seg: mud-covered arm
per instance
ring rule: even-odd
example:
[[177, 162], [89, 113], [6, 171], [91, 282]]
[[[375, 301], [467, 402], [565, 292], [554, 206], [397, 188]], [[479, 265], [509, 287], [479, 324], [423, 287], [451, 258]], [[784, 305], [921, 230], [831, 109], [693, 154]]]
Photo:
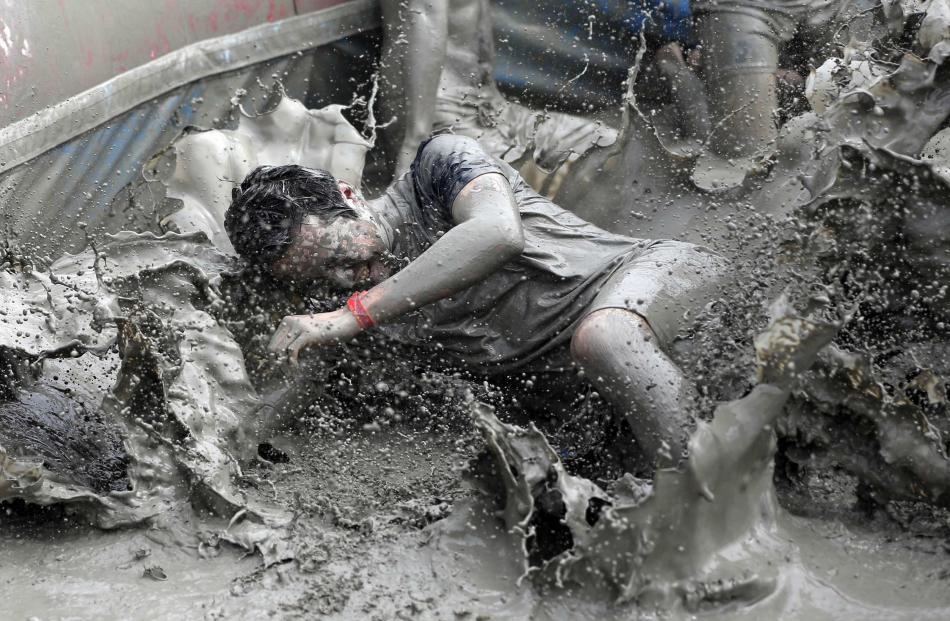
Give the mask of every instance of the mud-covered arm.
[[[389, 24], [396, 24], [400, 18], [400, 5], [404, 6], [404, 32], [407, 39], [407, 44], [400, 63], [404, 109], [404, 133], [398, 155], [396, 173], [400, 174], [408, 168], [420, 142], [429, 136], [433, 126], [439, 82], [445, 61], [448, 38], [448, 2], [444, 0], [384, 0], [382, 4], [384, 20]], [[386, 29], [388, 37], [396, 36], [400, 29], [391, 27]], [[387, 44], [386, 49], [394, 50], [397, 46]]]
[[500, 173], [487, 173], [473, 179], [463, 187], [452, 204], [451, 211], [455, 224], [427, 250], [397, 274], [367, 292], [362, 299], [365, 307], [376, 324], [389, 321], [413, 310], [452, 295], [484, 279], [523, 251], [524, 241], [519, 210], [508, 180]]
[[269, 348], [295, 362], [302, 349], [349, 341], [365, 328], [365, 322], [358, 320], [356, 314], [365, 310], [375, 324], [389, 322], [411, 311], [450, 296], [484, 279], [523, 251], [524, 241], [520, 212], [511, 185], [499, 166], [476, 141], [463, 136], [443, 135], [429, 140], [420, 147], [411, 168], [411, 178], [419, 223], [430, 229], [449, 229], [424, 252], [398, 273], [359, 296], [363, 309], [346, 307], [328, 313], [284, 317], [271, 341]]

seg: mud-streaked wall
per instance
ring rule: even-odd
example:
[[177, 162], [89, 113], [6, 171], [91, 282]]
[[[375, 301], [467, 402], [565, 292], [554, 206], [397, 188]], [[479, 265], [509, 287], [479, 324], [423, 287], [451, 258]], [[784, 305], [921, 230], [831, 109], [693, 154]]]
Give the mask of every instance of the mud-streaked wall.
[[108, 80], [114, 76], [194, 42], [240, 31], [252, 26], [281, 20], [295, 15], [331, 7], [349, 0], [0, 0], [0, 127], [22, 119], [33, 113]]

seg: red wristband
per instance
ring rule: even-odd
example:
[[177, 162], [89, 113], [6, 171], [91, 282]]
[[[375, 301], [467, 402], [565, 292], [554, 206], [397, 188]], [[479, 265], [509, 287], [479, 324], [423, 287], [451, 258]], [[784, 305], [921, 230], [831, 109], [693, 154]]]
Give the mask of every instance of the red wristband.
[[355, 318], [359, 326], [363, 329], [368, 329], [374, 327], [375, 323], [370, 315], [362, 303], [362, 297], [367, 291], [355, 292], [348, 298], [346, 305], [349, 310]]

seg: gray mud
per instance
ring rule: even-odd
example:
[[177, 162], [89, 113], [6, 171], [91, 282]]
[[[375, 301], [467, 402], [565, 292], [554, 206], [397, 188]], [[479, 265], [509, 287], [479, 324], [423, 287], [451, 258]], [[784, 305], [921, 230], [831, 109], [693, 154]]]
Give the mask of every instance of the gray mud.
[[[566, 409], [586, 411], [570, 425], [526, 414], [547, 404], [519, 402], [515, 393], [454, 373], [372, 335], [306, 362], [306, 375], [289, 374], [263, 352], [267, 337], [283, 314], [338, 307], [341, 300], [316, 292], [279, 292], [261, 275], [239, 270], [221, 237], [220, 217], [233, 176], [270, 156], [331, 168], [358, 184], [367, 142], [336, 108], [312, 112], [289, 100], [233, 130], [188, 134], [176, 145], [165, 194], [183, 207], [164, 220], [174, 232], [161, 237], [125, 233], [47, 266], [32, 266], [8, 248], [2, 271], [2, 405], [0, 411], [0, 583], [11, 596], [0, 599], [0, 618], [478, 618], [943, 619], [950, 616], [950, 479], [946, 328], [946, 115], [950, 80], [945, 15], [936, 4], [905, 34], [903, 12], [876, 30], [872, 42], [814, 73], [808, 97], [814, 111], [788, 119], [770, 158], [756, 163], [712, 161], [664, 143], [662, 118], [650, 119], [629, 100], [617, 168], [591, 159], [579, 163], [561, 198], [569, 205], [595, 183], [587, 215], [604, 226], [636, 235], [681, 237], [711, 244], [736, 259], [740, 295], [725, 295], [704, 312], [676, 352], [702, 391], [701, 413], [686, 462], [647, 481], [615, 475], [605, 460], [584, 461], [576, 453], [608, 454], [624, 441], [623, 430], [605, 424], [596, 394], [579, 395]], [[301, 134], [326, 137], [340, 130], [342, 145], [300, 141]], [[603, 211], [622, 195], [622, 210]]]
[[[213, 558], [200, 558], [197, 548], [172, 543], [164, 531], [134, 530], [103, 532], [54, 517], [0, 516], [5, 563], [0, 566], [0, 582], [13, 597], [0, 601], [0, 617], [55, 619], [130, 618], [153, 619], [294, 618], [389, 619], [393, 618], [604, 619], [637, 618], [635, 606], [614, 606], [608, 593], [546, 590], [518, 579], [523, 569], [517, 542], [497, 516], [500, 504], [466, 488], [453, 465], [466, 462], [473, 449], [457, 448], [454, 437], [415, 435], [411, 427], [384, 433], [356, 432], [350, 440], [314, 437], [299, 441], [300, 457], [257, 472], [262, 481], [254, 485], [262, 496], [271, 497], [276, 490], [280, 505], [297, 513], [295, 534], [303, 551], [296, 562], [262, 569], [259, 558], [222, 547]], [[776, 559], [778, 586], [774, 593], [752, 606], [704, 613], [703, 619], [944, 619], [950, 612], [947, 524], [938, 516], [902, 524], [900, 516], [870, 518], [851, 508], [854, 480], [839, 477], [810, 482], [795, 492], [779, 494], [796, 511], [807, 505], [808, 517], [779, 511], [777, 535], [787, 548], [787, 555]], [[162, 566], [169, 580], [161, 582], [143, 576], [145, 567]], [[681, 612], [666, 618], [695, 618]], [[149, 556], [135, 559], [145, 549]]]

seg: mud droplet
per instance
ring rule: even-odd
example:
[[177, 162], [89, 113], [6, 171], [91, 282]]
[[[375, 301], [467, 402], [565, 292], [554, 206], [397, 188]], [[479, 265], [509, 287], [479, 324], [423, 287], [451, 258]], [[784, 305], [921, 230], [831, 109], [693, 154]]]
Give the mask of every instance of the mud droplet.
[[149, 567], [146, 567], [143, 572], [143, 577], [150, 578], [157, 581], [166, 581], [168, 577], [164, 570], [159, 566], [153, 566]]

